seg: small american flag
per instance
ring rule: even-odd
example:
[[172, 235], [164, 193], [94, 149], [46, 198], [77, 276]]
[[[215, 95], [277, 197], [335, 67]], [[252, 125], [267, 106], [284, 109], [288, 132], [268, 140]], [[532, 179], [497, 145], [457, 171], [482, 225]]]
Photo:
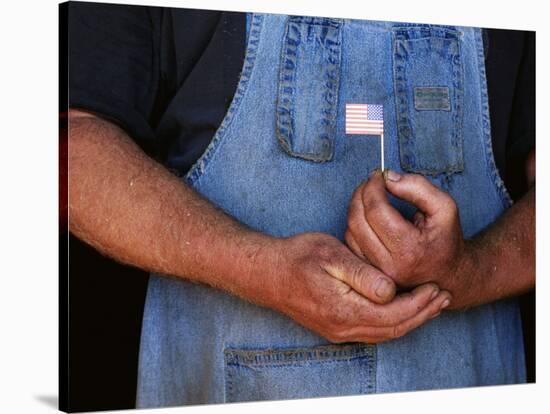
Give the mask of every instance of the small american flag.
[[345, 134], [366, 135], [383, 135], [383, 105], [369, 104], [346, 104]]

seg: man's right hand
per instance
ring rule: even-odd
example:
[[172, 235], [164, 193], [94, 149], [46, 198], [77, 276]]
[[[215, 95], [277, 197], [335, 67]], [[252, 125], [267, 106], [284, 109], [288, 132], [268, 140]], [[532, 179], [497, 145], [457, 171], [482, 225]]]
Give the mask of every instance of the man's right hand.
[[[413, 329], [437, 314], [441, 305], [450, 295], [445, 292], [437, 293], [433, 284], [421, 286], [409, 293], [395, 296], [395, 284], [383, 274], [356, 256], [338, 240], [327, 235], [308, 233], [284, 239], [275, 238], [254, 231], [240, 224], [210, 203], [144, 153], [118, 126], [91, 113], [71, 109], [69, 139], [69, 211], [71, 232], [103, 253], [123, 262], [152, 272], [171, 275], [219, 288], [252, 302], [282, 312], [297, 322], [334, 342], [358, 341], [375, 343], [398, 337]], [[379, 279], [385, 280], [390, 284], [379, 291]]]
[[336, 238], [320, 233], [306, 233], [285, 239], [274, 239], [273, 248], [265, 257], [270, 257], [270, 263], [254, 267], [259, 271], [255, 276], [262, 280], [262, 290], [269, 292], [264, 304], [287, 315], [297, 322], [335, 343], [350, 342], [360, 342], [377, 343], [400, 337], [439, 314], [443, 302], [451, 297], [448, 292], [439, 290], [435, 284], [429, 283], [417, 287], [411, 292], [395, 295], [395, 285], [391, 279], [375, 268], [356, 256]]

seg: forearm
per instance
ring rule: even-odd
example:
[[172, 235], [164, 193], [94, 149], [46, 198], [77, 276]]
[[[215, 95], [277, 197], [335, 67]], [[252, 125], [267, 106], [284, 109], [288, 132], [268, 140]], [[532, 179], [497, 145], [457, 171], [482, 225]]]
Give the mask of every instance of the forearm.
[[109, 122], [85, 113], [72, 111], [69, 135], [69, 211], [71, 232], [103, 253], [123, 262], [149, 271], [172, 275], [218, 287], [243, 297], [254, 296], [259, 304], [263, 300], [256, 290], [253, 295], [249, 292], [259, 281], [251, 280], [256, 258], [274, 239], [247, 229], [208, 202], [159, 164], [144, 154], [121, 129]]
[[489, 302], [520, 294], [534, 287], [535, 283], [535, 185], [493, 225], [485, 231], [466, 243], [466, 264], [462, 270], [462, 277], [470, 277], [470, 282], [466, 294], [465, 302], [470, 306]]
[[[401, 336], [437, 315], [448, 302], [449, 294], [436, 288], [433, 284], [426, 284], [405, 295], [395, 295], [395, 287], [389, 278], [357, 257], [335, 238], [321, 233], [306, 233], [282, 240], [252, 231], [217, 209], [140, 150], [121, 129], [108, 122], [93, 116], [81, 113], [70, 118], [69, 145], [69, 202], [70, 230], [103, 253], [123, 262], [151, 271], [175, 276], [217, 287], [257, 304], [271, 308], [288, 316], [300, 324], [334, 342], [367, 342], [376, 343]], [[379, 290], [383, 278], [387, 288]]]

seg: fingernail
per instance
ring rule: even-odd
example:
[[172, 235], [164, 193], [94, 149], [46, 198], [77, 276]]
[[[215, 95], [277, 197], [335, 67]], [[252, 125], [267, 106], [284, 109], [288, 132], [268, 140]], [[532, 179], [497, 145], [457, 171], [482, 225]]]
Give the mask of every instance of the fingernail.
[[431, 317], [430, 318], [430, 319], [434, 319], [435, 318], [441, 314], [441, 312], [439, 312], [435, 314]]
[[444, 309], [449, 306], [450, 302], [449, 298], [448, 300], [447, 298], [442, 304], [440, 308], [440, 309]]
[[439, 293], [439, 289], [437, 288], [435, 288], [430, 297], [430, 300], [433, 300], [438, 294]]
[[381, 298], [385, 298], [390, 294], [392, 290], [392, 286], [389, 281], [383, 278], [379, 278], [376, 285], [375, 292], [377, 296]]
[[379, 168], [377, 168], [370, 172], [369, 177], [371, 177], [382, 172]]
[[388, 170], [390, 169], [384, 171], [384, 177], [385, 179], [390, 181], [395, 182], [399, 181], [401, 179], [401, 175], [398, 173], [392, 170]]

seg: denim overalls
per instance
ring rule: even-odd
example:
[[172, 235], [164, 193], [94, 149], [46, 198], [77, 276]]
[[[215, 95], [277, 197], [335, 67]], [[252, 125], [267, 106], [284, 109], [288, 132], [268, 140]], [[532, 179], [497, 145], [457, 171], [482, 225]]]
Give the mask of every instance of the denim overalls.
[[[457, 202], [465, 237], [471, 237], [495, 221], [511, 203], [493, 161], [481, 30], [473, 28], [274, 15], [252, 15], [249, 26], [246, 57], [234, 100], [210, 145], [185, 179], [189, 185], [241, 222], [261, 232], [277, 236], [288, 236], [303, 232], [321, 231], [343, 239], [351, 193], [380, 164], [378, 136], [345, 135], [345, 103], [384, 104], [386, 168], [426, 175], [435, 185], [450, 193]], [[149, 283], [143, 323], [139, 366], [137, 407], [344, 395], [525, 382], [521, 324], [515, 300], [501, 301], [462, 312], [446, 312], [401, 339], [377, 345], [355, 344], [334, 345], [282, 315], [205, 286], [153, 275]], [[408, 218], [415, 212], [411, 206], [394, 199], [393, 204]]]

